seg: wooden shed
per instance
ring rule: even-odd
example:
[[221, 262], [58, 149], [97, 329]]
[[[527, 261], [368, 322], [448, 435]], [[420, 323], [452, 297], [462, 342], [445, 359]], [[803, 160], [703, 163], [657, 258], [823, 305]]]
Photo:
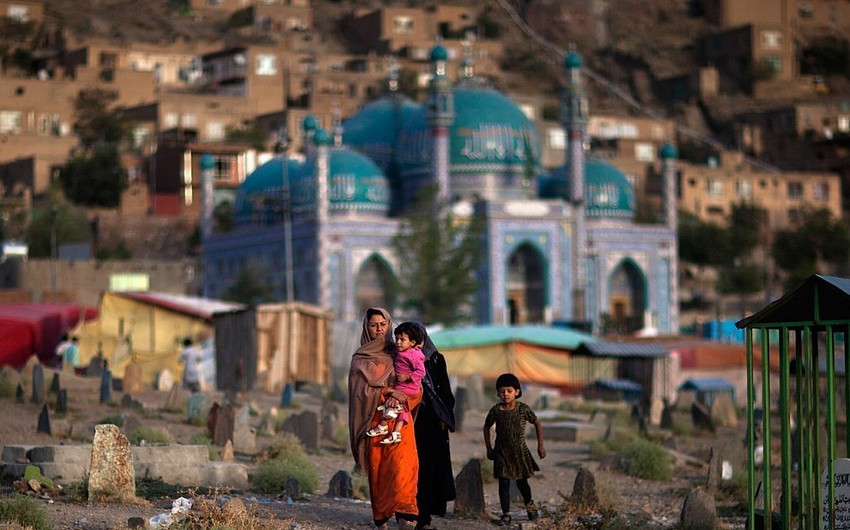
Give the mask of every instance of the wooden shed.
[[257, 375], [264, 391], [274, 394], [281, 392], [287, 382], [312, 382], [324, 385], [329, 384], [331, 375], [332, 328], [333, 314], [317, 306], [301, 302], [263, 304], [256, 307], [257, 335]]

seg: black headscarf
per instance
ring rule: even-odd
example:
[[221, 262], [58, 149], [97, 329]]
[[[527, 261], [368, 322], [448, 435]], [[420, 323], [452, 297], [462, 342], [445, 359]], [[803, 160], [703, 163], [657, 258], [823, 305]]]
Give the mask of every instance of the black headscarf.
[[[422, 384], [424, 392], [423, 403], [427, 403], [438, 417], [448, 428], [453, 433], [455, 429], [454, 399], [448, 384], [447, 375], [444, 370], [445, 362], [442, 355], [438, 350], [428, 334], [425, 325], [420, 321], [413, 319], [412, 323], [421, 329], [424, 339], [421, 349], [425, 357], [426, 373], [422, 380]], [[432, 373], [437, 366], [442, 367], [441, 374]], [[447, 388], [438, 388], [441, 386], [440, 379], [446, 380], [441, 384]]]

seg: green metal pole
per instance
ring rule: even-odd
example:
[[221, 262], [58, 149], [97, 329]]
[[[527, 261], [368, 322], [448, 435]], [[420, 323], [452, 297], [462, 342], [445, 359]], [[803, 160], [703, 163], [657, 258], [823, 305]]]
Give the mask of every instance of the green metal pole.
[[779, 359], [780, 377], [780, 410], [782, 443], [781, 448], [781, 491], [781, 513], [787, 529], [790, 527], [791, 515], [791, 468], [792, 464], [791, 453], [790, 415], [789, 396], [790, 392], [789, 383], [789, 352], [788, 329], [784, 327], [779, 330], [781, 334], [780, 341]]
[[818, 382], [819, 374], [818, 351], [816, 339], [810, 326], [806, 326], [804, 330], [805, 344], [807, 351], [807, 365], [808, 369], [807, 376], [809, 388], [810, 410], [810, 424], [809, 428], [811, 439], [812, 455], [810, 462], [811, 473], [810, 478], [810, 486], [812, 490], [812, 505], [814, 520], [818, 520], [822, 500], [819, 484], [820, 470], [822, 466], [820, 444], [820, 419], [819, 386]]
[[753, 340], [753, 330], [750, 326], [745, 329], [746, 350], [747, 380], [747, 422], [748, 427], [747, 431], [748, 461], [747, 471], [748, 475], [748, 519], [747, 530], [754, 530], [755, 520], [754, 504], [755, 498], [755, 469], [754, 456], [755, 452], [754, 419], [754, 398], [755, 394], [754, 383]]
[[770, 434], [771, 430], [770, 397], [770, 376], [769, 353], [769, 330], [764, 329], [762, 333], [761, 349], [762, 361], [762, 399], [763, 415], [762, 434], [763, 456], [763, 480], [764, 502], [764, 530], [769, 530], [772, 519], [771, 464], [771, 445]]
[[835, 529], [835, 495], [834, 486], [835, 482], [833, 479], [835, 471], [834, 466], [836, 454], [835, 447], [836, 443], [835, 420], [835, 391], [834, 384], [835, 380], [834, 341], [832, 326], [827, 326], [826, 330], [827, 336], [827, 350], [826, 354], [827, 366], [827, 456], [828, 460], [827, 464], [828, 476], [829, 511], [831, 524], [830, 528]]
[[806, 530], [809, 526], [810, 516], [808, 484], [804, 455], [808, 454], [805, 444], [804, 434], [806, 431], [804, 427], [804, 420], [808, 414], [805, 404], [805, 388], [803, 375], [804, 363], [800, 330], [794, 330], [795, 340], [794, 344], [795, 350], [796, 369], [794, 374], [796, 385], [795, 391], [797, 408], [796, 414], [797, 418], [796, 428], [797, 446], [797, 489], [800, 500], [799, 508], [798, 530]]
[[844, 366], [844, 376], [843, 380], [844, 388], [844, 394], [845, 416], [844, 420], [845, 430], [844, 434], [845, 444], [845, 457], [850, 457], [850, 439], [848, 439], [847, 430], [848, 425], [850, 425], [850, 386], [847, 375], [848, 369], [848, 340], [850, 337], [850, 325], [844, 329], [843, 336]]

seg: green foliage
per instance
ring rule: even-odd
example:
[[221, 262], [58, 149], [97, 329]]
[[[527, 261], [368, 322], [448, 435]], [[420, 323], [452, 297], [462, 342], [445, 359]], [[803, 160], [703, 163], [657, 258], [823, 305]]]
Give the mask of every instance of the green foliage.
[[89, 150], [79, 152], [70, 158], [60, 172], [60, 181], [66, 196], [73, 202], [87, 206], [115, 207], [120, 205], [122, 192], [128, 188], [128, 175], [126, 170], [122, 165], [117, 145], [111, 145], [99, 145]]
[[189, 439], [189, 444], [194, 445], [203, 445], [207, 447], [209, 459], [212, 461], [217, 461], [220, 457], [218, 449], [216, 448], [210, 435], [207, 431], [205, 431], [194, 435]]
[[35, 499], [31, 497], [16, 494], [11, 497], [0, 499], [0, 521], [7, 523], [16, 523], [27, 528], [34, 530], [50, 530], [52, 529], [43, 506]]
[[728, 499], [737, 501], [744, 505], [748, 504], [748, 474], [746, 468], [739, 468], [734, 471], [730, 480], [721, 481], [719, 488], [719, 493]]
[[630, 475], [645, 479], [663, 481], [669, 480], [672, 475], [672, 463], [667, 451], [660, 445], [641, 439], [636, 439], [625, 448], [621, 453], [626, 463], [626, 472]]
[[450, 327], [470, 320], [473, 315], [472, 309], [473, 297], [478, 288], [476, 273], [482, 254], [480, 238], [483, 231], [483, 225], [479, 218], [458, 219], [446, 208], [437, 203], [437, 189], [432, 185], [422, 190], [410, 211], [402, 221], [399, 231], [394, 240], [393, 245], [399, 259], [397, 292], [402, 295], [404, 306], [414, 311], [424, 322], [441, 323]]
[[260, 303], [271, 301], [270, 292], [274, 287], [264, 283], [259, 279], [267, 275], [262, 271], [253, 263], [249, 263], [240, 270], [232, 280], [230, 287], [224, 290], [221, 297], [224, 300], [240, 303], [253, 306]]
[[306, 449], [296, 435], [286, 432], [287, 433], [282, 433], [269, 445], [268, 450], [269, 454], [277, 456], [278, 455], [292, 455], [302, 457], [306, 457], [307, 453]]
[[176, 498], [182, 495], [188, 489], [184, 486], [166, 483], [161, 478], [137, 477], [135, 483], [136, 496], [144, 499]]
[[[704, 266], [716, 266], [725, 263], [728, 253], [726, 246], [725, 229], [718, 224], [705, 222], [691, 214], [680, 211], [678, 233], [679, 255], [682, 260]], [[711, 241], [712, 245], [706, 245], [705, 241]]]
[[172, 443], [174, 440], [170, 433], [162, 429], [153, 427], [141, 426], [133, 431], [128, 437], [129, 442], [132, 444], [138, 444], [143, 441], [149, 445], [164, 445]]
[[291, 454], [286, 454], [274, 459], [265, 461], [258, 465], [255, 472], [251, 477], [251, 482], [254, 490], [267, 494], [280, 493], [284, 488], [286, 481], [291, 478], [298, 481], [301, 491], [311, 493], [317, 489], [319, 476], [318, 471], [314, 464], [310, 462], [306, 456]]
[[84, 148], [89, 149], [99, 145], [116, 145], [127, 139], [129, 130], [129, 122], [121, 110], [111, 110], [110, 106], [118, 99], [118, 91], [96, 88], [87, 88], [81, 90], [73, 101], [75, 112], [75, 132]]
[[109, 424], [114, 425], [118, 427], [123, 427], [125, 419], [126, 418], [124, 414], [118, 413], [105, 417], [101, 419], [96, 423], [101, 424]]
[[16, 383], [7, 377], [0, 376], [0, 398], [9, 398], [14, 397], [17, 389]]
[[661, 218], [661, 212], [658, 206], [645, 198], [639, 198], [637, 201], [634, 220], [639, 224], [657, 224]]
[[499, 39], [502, 33], [502, 29], [500, 25], [492, 16], [489, 9], [485, 9], [480, 14], [477, 21], [480, 33], [480, 37], [486, 39]]
[[248, 27], [254, 23], [253, 8], [250, 7], [239, 10], [233, 12], [230, 16], [227, 24], [229, 28], [237, 28]]
[[480, 467], [481, 471], [481, 475], [483, 483], [488, 484], [495, 483], [496, 479], [494, 473], [494, 463], [492, 460], [485, 458], [480, 459], [481, 464]]
[[810, 275], [819, 272], [821, 266], [827, 264], [839, 267], [846, 265], [850, 251], [850, 235], [847, 228], [842, 221], [833, 218], [828, 209], [803, 210], [800, 220], [795, 227], [777, 231], [771, 249], [772, 256], [777, 266], [787, 273], [786, 289], [792, 289]]
[[126, 261], [132, 259], [132, 253], [127, 245], [126, 241], [121, 237], [114, 245], [108, 246], [101, 246], [96, 250], [95, 255], [96, 259], [101, 260], [119, 260]]
[[610, 453], [621, 453], [638, 438], [630, 431], [614, 430], [612, 436], [607, 440], [592, 441], [589, 445], [590, 454], [595, 458], [599, 458], [604, 455]]
[[334, 430], [333, 440], [335, 444], [341, 447], [347, 447], [349, 443], [349, 427], [345, 424], [341, 423], [336, 426]]
[[189, 0], [168, 0], [168, 7], [182, 15], [190, 15], [192, 12]]
[[27, 240], [29, 247], [29, 256], [33, 258], [51, 258], [51, 243], [52, 233], [55, 229], [55, 240], [57, 247], [64, 244], [89, 242], [91, 238], [90, 227], [84, 212], [66, 204], [54, 204], [34, 209], [31, 222], [27, 230]]
[[249, 127], [243, 128], [228, 128], [226, 132], [226, 142], [234, 144], [247, 144], [260, 151], [268, 151], [268, 145], [269, 135], [266, 130], [256, 124], [254, 124]]
[[420, 87], [418, 81], [418, 73], [414, 70], [406, 68], [401, 68], [398, 72], [398, 92], [409, 97], [415, 101], [419, 98]]

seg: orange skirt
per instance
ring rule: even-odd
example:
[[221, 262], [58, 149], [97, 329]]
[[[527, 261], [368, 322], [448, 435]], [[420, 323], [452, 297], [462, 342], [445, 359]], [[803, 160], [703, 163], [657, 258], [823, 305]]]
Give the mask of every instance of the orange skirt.
[[[398, 513], [417, 515], [418, 511], [416, 502], [418, 473], [418, 459], [413, 420], [402, 426], [400, 443], [383, 446], [379, 444], [381, 437], [369, 438], [369, 471], [368, 475], [373, 518], [376, 522], [388, 520]], [[408, 398], [409, 410], [413, 411], [423, 398], [421, 389], [417, 396]], [[373, 418], [372, 427], [376, 426], [380, 420], [381, 414], [379, 410]], [[389, 425], [392, 432], [393, 421]]]

